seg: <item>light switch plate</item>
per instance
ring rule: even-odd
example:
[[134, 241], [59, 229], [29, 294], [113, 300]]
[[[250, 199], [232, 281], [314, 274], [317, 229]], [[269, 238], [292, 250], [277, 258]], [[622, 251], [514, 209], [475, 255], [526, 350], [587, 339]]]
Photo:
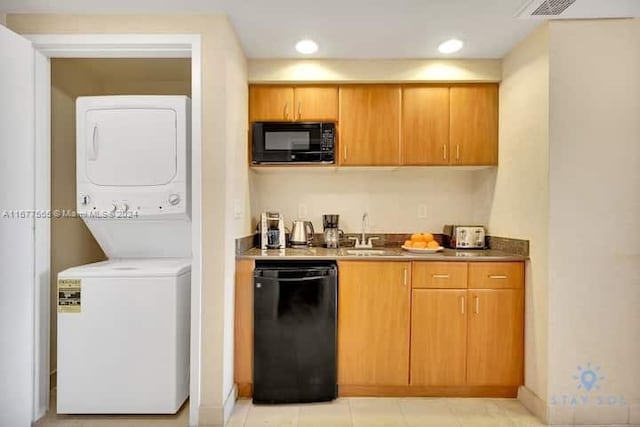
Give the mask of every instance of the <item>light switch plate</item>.
[[233, 204], [233, 215], [234, 219], [238, 219], [242, 218], [243, 214], [243, 211], [241, 201], [238, 199], [234, 199]]

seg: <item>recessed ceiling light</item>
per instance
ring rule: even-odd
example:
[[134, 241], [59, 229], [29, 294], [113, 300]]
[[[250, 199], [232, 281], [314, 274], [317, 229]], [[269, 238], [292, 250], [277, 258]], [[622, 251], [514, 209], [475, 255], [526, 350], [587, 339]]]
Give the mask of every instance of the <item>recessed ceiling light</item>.
[[442, 43], [438, 46], [438, 50], [442, 53], [447, 54], [453, 53], [458, 51], [463, 47], [463, 43], [461, 40], [455, 39], [451, 39]]
[[310, 54], [315, 53], [318, 49], [318, 45], [313, 40], [305, 39], [307, 40], [302, 40], [297, 43], [295, 47], [298, 52], [304, 54]]

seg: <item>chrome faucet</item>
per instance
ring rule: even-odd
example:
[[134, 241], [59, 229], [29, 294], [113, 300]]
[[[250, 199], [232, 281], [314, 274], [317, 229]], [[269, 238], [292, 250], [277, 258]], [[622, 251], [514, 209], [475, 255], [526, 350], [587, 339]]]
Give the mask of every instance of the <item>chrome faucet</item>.
[[359, 249], [369, 249], [373, 247], [372, 241], [378, 239], [378, 237], [370, 237], [367, 242], [366, 235], [366, 229], [368, 216], [367, 212], [364, 212], [362, 217], [361, 234], [361, 240], [358, 239], [358, 237], [350, 237], [348, 238], [355, 241], [354, 248]]

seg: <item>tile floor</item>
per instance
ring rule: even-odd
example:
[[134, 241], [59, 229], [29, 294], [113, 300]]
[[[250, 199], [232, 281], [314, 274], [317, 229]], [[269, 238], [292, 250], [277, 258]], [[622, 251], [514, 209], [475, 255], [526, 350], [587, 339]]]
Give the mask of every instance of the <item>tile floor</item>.
[[[397, 426], [408, 427], [476, 427], [525, 427], [544, 426], [523, 407], [517, 400], [507, 399], [416, 398], [342, 398], [330, 403], [266, 406], [254, 405], [248, 399], [239, 399], [227, 427], [391, 427]], [[91, 415], [73, 416], [50, 413], [37, 423], [35, 427], [186, 427], [188, 423], [188, 402], [175, 416], [125, 416]], [[55, 402], [52, 398], [52, 408], [55, 408]]]
[[425, 427], [429, 426], [440, 427], [465, 427], [469, 426], [506, 427], [523, 427], [544, 426], [516, 400], [508, 399], [414, 398], [342, 398], [333, 402], [308, 405], [257, 406], [252, 404], [250, 400], [242, 399], [238, 401], [227, 427], [383, 427]]

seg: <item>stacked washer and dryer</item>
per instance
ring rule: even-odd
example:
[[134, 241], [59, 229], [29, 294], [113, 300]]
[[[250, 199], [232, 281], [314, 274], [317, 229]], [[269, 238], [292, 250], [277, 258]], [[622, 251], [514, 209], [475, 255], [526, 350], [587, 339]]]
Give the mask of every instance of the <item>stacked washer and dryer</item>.
[[105, 261], [67, 269], [58, 274], [57, 412], [71, 414], [106, 413], [176, 413], [187, 398], [189, 385], [190, 278], [191, 264], [190, 175], [190, 99], [184, 96], [102, 96], [77, 98], [76, 125], [77, 210], [109, 259]]

